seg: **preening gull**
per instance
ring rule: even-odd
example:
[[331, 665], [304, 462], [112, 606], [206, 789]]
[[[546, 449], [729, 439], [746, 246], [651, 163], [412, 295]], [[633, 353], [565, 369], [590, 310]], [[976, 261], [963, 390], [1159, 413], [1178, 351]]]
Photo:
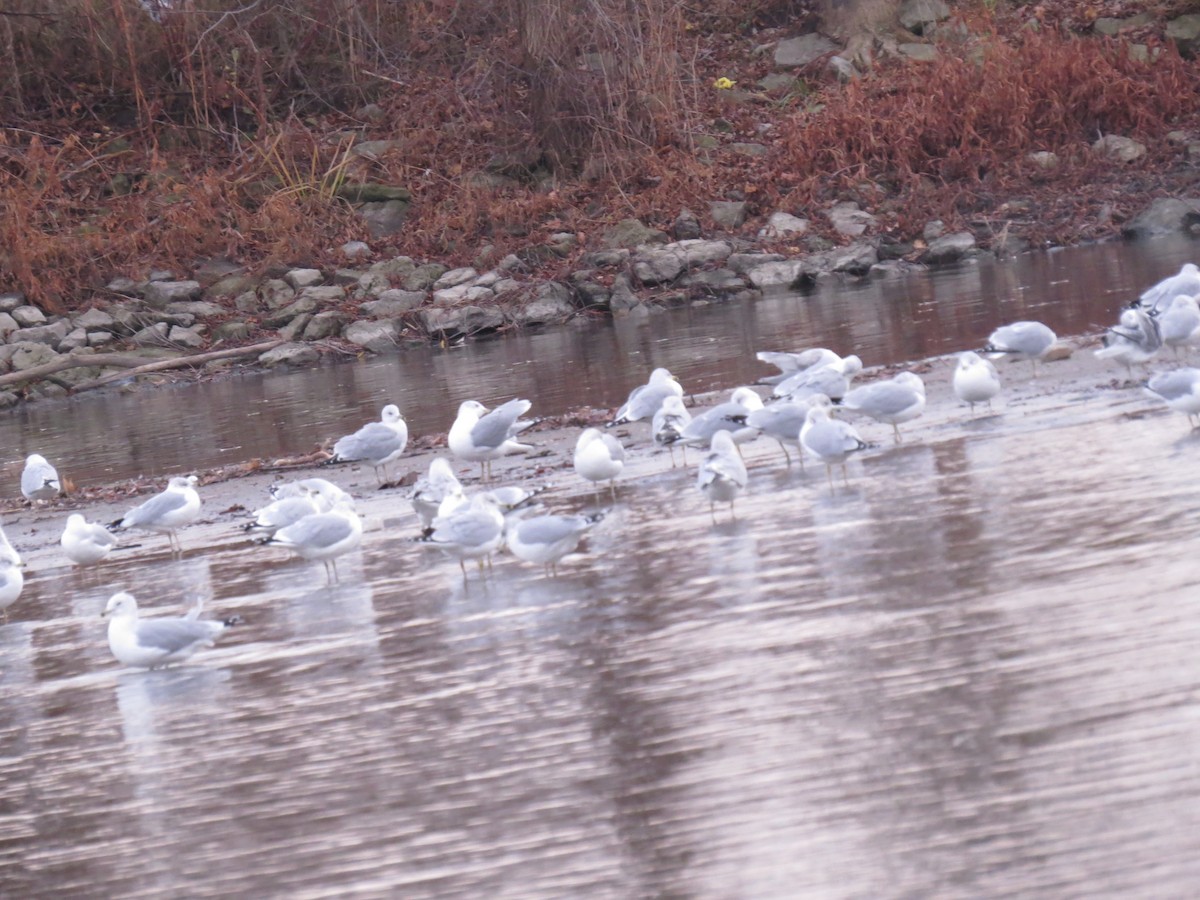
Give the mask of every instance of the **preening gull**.
[[898, 425], [916, 418], [924, 411], [926, 400], [925, 387], [921, 378], [913, 372], [901, 372], [891, 379], [861, 386], [848, 392], [842, 400], [842, 408], [864, 414], [878, 421], [893, 425], [895, 441], [901, 441]]
[[1001, 383], [995, 366], [989, 361], [984, 359], [975, 352], [967, 351], [959, 355], [952, 381], [953, 390], [960, 401], [968, 403], [972, 413], [975, 403], [986, 403], [990, 409], [991, 401], [1001, 391]]
[[171, 477], [166, 489], [128, 512], [116, 526], [122, 528], [137, 528], [141, 530], [165, 534], [173, 552], [183, 552], [176, 533], [177, 528], [192, 522], [199, 516], [201, 500], [194, 486], [198, 483], [197, 475]]
[[443, 503], [449, 498], [461, 501], [464, 497], [464, 491], [448, 460], [442, 457], [437, 457], [431, 461], [428, 473], [417, 480], [412, 498], [412, 504], [421, 522], [423, 530], [428, 529], [438, 514]]
[[823, 394], [835, 402], [839, 402], [848, 390], [853, 379], [863, 368], [861, 359], [856, 355], [851, 354], [833, 363], [817, 366], [798, 372], [778, 383], [773, 390], [773, 395], [778, 398], [797, 400], [816, 394]]
[[271, 536], [281, 529], [289, 526], [307, 516], [327, 510], [320, 497], [305, 490], [301, 494], [288, 496], [273, 500], [270, 504], [257, 510], [252, 521], [242, 526], [243, 531], [256, 535]]
[[1192, 368], [1181, 368], [1173, 371], [1158, 374], [1151, 378], [1146, 385], [1147, 392], [1166, 403], [1171, 409], [1187, 414], [1190, 423], [1195, 427], [1200, 426], [1200, 369]]
[[580, 435], [575, 448], [573, 462], [575, 473], [598, 486], [601, 481], [608, 481], [613, 498], [615, 501], [615, 478], [624, 470], [626, 451], [617, 438], [594, 428], [588, 428]]
[[1039, 322], [1031, 321], [1020, 321], [999, 328], [992, 332], [983, 350], [995, 359], [1007, 356], [1015, 360], [1031, 360], [1034, 377], [1037, 372], [1037, 361], [1044, 358], [1058, 338], [1049, 327]]
[[734, 516], [734, 500], [747, 483], [748, 477], [746, 467], [738, 452], [732, 435], [727, 431], [718, 431], [712, 436], [709, 451], [700, 463], [697, 480], [698, 487], [710, 502], [710, 514], [715, 524], [715, 503], [730, 503], [730, 513]]
[[210, 646], [225, 630], [242, 621], [239, 617], [232, 617], [223, 621], [209, 621], [196, 619], [193, 614], [186, 617], [158, 617], [140, 620], [136, 599], [129, 592], [119, 592], [110, 598], [102, 615], [109, 618], [108, 641], [111, 652], [118, 661], [129, 666], [152, 669], [183, 661], [202, 648]]
[[[653, 414], [652, 425], [653, 437], [656, 443], [667, 446], [670, 452], [673, 469], [675, 465], [673, 453], [673, 445], [682, 440], [683, 431], [693, 417], [684, 405], [682, 397], [672, 394], [663, 399], [661, 407]], [[686, 444], [683, 444], [683, 461], [686, 466]]]
[[1103, 347], [1095, 351], [1095, 357], [1105, 359], [1113, 359], [1125, 366], [1128, 374], [1132, 377], [1132, 364], [1148, 362], [1162, 346], [1162, 337], [1157, 320], [1141, 309], [1126, 309], [1121, 314], [1119, 324], [1108, 329], [1102, 340]]
[[853, 427], [843, 421], [831, 419], [827, 408], [817, 405], [808, 410], [805, 423], [800, 433], [800, 441], [803, 450], [825, 464], [831, 489], [833, 488], [832, 467], [837, 464], [842, 467], [844, 481], [848, 487], [846, 460], [850, 454], [866, 449], [868, 445], [863, 441]]
[[383, 407], [380, 421], [368, 423], [352, 434], [340, 438], [333, 447], [332, 463], [362, 461], [371, 464], [381, 483], [385, 480], [387, 465], [400, 457], [407, 445], [408, 429], [397, 405], [390, 404]]
[[608, 426], [614, 426], [653, 417], [668, 396], [682, 397], [683, 389], [676, 378], [668, 369], [660, 367], [653, 370], [647, 382], [633, 389]]
[[1177, 274], [1167, 277], [1142, 293], [1139, 298], [1130, 305], [1134, 307], [1140, 307], [1153, 314], [1159, 314], [1166, 310], [1176, 296], [1195, 296], [1200, 294], [1200, 267], [1192, 263], [1185, 263]]
[[89, 523], [82, 514], [74, 513], [68, 517], [66, 525], [60, 539], [60, 544], [65, 554], [72, 563], [78, 565], [89, 565], [97, 563], [105, 559], [117, 544], [117, 539], [100, 523]]
[[758, 394], [750, 387], [739, 387], [733, 391], [729, 400], [707, 409], [692, 418], [682, 431], [681, 440], [685, 445], [706, 448], [710, 447], [712, 437], [719, 431], [729, 431], [736, 445], [757, 438], [759, 431], [747, 426], [747, 417], [753, 411], [763, 409], [763, 403]]
[[35, 502], [53, 499], [61, 493], [61, 487], [58, 472], [42, 455], [32, 454], [27, 457], [21, 477], [21, 490], [24, 497], [29, 500]]
[[496, 497], [489, 493], [473, 495], [466, 504], [459, 506], [447, 515], [436, 518], [428, 535], [421, 537], [417, 541], [441, 550], [459, 561], [464, 577], [466, 573], [465, 559], [478, 559], [482, 568], [482, 559], [489, 556], [501, 546], [504, 534], [505, 520], [500, 510]]
[[543, 565], [549, 572], [557, 574], [557, 562], [575, 549], [587, 531], [603, 518], [603, 514], [590, 515], [543, 515], [522, 520], [507, 531], [507, 546], [514, 556], [524, 561]]
[[448, 434], [448, 445], [453, 454], [463, 460], [479, 462], [484, 480], [489, 480], [491, 475], [490, 462], [512, 452], [532, 450], [532, 445], [517, 442], [516, 436], [534, 423], [530, 421], [521, 421], [519, 417], [531, 408], [530, 400], [512, 399], [489, 412], [484, 405], [474, 400], [465, 401], [460, 405], [457, 416]]

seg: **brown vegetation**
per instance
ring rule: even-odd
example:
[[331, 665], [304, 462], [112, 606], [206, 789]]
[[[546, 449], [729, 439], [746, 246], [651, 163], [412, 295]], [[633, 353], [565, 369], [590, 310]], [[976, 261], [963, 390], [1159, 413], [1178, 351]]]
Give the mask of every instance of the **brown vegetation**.
[[[1195, 124], [1199, 81], [1195, 64], [1151, 40], [1156, 62], [1136, 63], [1115, 40], [1079, 37], [1052, 22], [1055, 4], [968, 15], [963, 37], [943, 39], [941, 61], [930, 65], [885, 58], [862, 80], [838, 86], [817, 63], [795, 90], [769, 94], [754, 87], [772, 65], [755, 47], [798, 32], [817, 9], [792, 0], [719, 1], [695, 9], [676, 0], [452, 2], [448, 0], [286, 0], [282, 2], [87, 0], [11, 0], [0, 14], [0, 45], [15, 65], [0, 77], [0, 233], [0, 289], [22, 288], [51, 312], [71, 306], [108, 276], [162, 266], [185, 270], [198, 259], [222, 254], [254, 266], [272, 262], [337, 262], [333, 249], [366, 229], [335, 191], [346, 177], [402, 185], [413, 192], [414, 212], [406, 232], [386, 249], [453, 262], [471, 260], [486, 243], [504, 252], [559, 229], [592, 236], [609, 221], [632, 215], [662, 226], [685, 205], [701, 213], [710, 199], [749, 199], [757, 215], [783, 208], [812, 214], [833, 199], [856, 198], [882, 213], [886, 227], [905, 237], [935, 215], [952, 223], [994, 215], [1011, 195], [1040, 192], [1053, 212], [1033, 226], [1035, 238], [1077, 238], [1080, 215], [1109, 203], [1119, 222], [1132, 176], [1143, 194], [1193, 177], [1161, 134]], [[1098, 166], [1085, 148], [1103, 130], [1150, 138], [1150, 159], [1129, 173]], [[1059, 151], [1064, 163], [1055, 173], [1033, 171], [1024, 154], [1036, 148]], [[396, 141], [379, 159], [349, 152], [359, 139]], [[729, 146], [739, 140], [768, 144], [767, 157], [747, 157]], [[720, 76], [738, 82], [734, 91], [713, 88]]]

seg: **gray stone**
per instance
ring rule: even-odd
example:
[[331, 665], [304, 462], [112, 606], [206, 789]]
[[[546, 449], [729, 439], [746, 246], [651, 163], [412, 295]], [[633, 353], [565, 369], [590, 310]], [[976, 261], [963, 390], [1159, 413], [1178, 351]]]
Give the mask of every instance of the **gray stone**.
[[844, 201], [836, 204], [828, 211], [827, 216], [837, 232], [848, 237], [858, 237], [865, 233], [868, 228], [877, 225], [877, 219], [868, 212], [861, 210], [857, 203], [850, 201]]
[[871, 266], [868, 274], [871, 278], [888, 280], [902, 277], [913, 269], [910, 265], [901, 260], [891, 259], [879, 262]]
[[248, 323], [240, 321], [228, 321], [214, 327], [212, 333], [214, 341], [220, 341], [241, 342], [249, 339], [253, 332], [252, 326]]
[[427, 296], [424, 292], [408, 291], [397, 289], [391, 289], [380, 294], [378, 299], [364, 303], [360, 306], [360, 312], [371, 318], [394, 318], [402, 315], [420, 306]]
[[321, 270], [310, 268], [291, 269], [283, 276], [283, 280], [297, 291], [320, 284], [325, 280]]
[[640, 305], [641, 301], [633, 290], [628, 275], [620, 272], [614, 279], [609, 298], [609, 307], [614, 312], [628, 311]]
[[747, 270], [745, 275], [754, 287], [761, 289], [775, 287], [791, 287], [797, 284], [804, 270], [803, 262], [799, 260], [783, 260], [764, 263]]
[[220, 279], [204, 290], [203, 297], [212, 300], [232, 298], [248, 291], [253, 291], [256, 285], [256, 280], [244, 274], [233, 274]]
[[166, 308], [166, 313], [189, 315], [200, 318], [209, 318], [224, 315], [227, 310], [220, 305], [204, 301], [180, 301], [169, 304]]
[[356, 144], [351, 151], [354, 155], [371, 159], [376, 159], [391, 151], [404, 149], [405, 142], [398, 140], [368, 140]]
[[663, 243], [668, 242], [668, 237], [664, 232], [648, 227], [636, 219], [629, 218], [621, 221], [606, 231], [601, 240], [602, 246], [607, 249], [626, 248], [648, 244]]
[[725, 266], [740, 274], [745, 274], [750, 270], [767, 263], [784, 261], [786, 257], [777, 253], [733, 253], [725, 261]]
[[19, 307], [27, 305], [25, 295], [20, 292], [7, 292], [0, 295], [0, 312], [10, 313]]
[[378, 353], [396, 349], [402, 325], [395, 319], [383, 320], [361, 320], [353, 322], [345, 328], [342, 335], [345, 339], [367, 350]]
[[368, 272], [375, 274], [381, 274], [391, 278], [402, 279], [413, 273], [417, 266], [416, 262], [411, 257], [399, 256], [377, 261], [370, 266]]
[[690, 289], [691, 294], [726, 294], [738, 292], [746, 287], [746, 283], [741, 276], [729, 269], [706, 270], [687, 274], [680, 281], [681, 286]]
[[434, 291], [431, 296], [434, 306], [454, 306], [465, 302], [469, 303], [488, 302], [494, 298], [494, 293], [490, 288], [480, 287], [468, 284], [461, 284], [454, 287]]
[[263, 325], [268, 328], [281, 328], [298, 316], [305, 314], [311, 314], [318, 310], [319, 304], [316, 298], [302, 295], [287, 306], [269, 313], [262, 318]]
[[1115, 161], [1126, 163], [1136, 160], [1145, 154], [1147, 149], [1143, 144], [1125, 136], [1109, 134], [1103, 136], [1092, 144], [1092, 151]]
[[93, 307], [80, 315], [75, 317], [74, 324], [88, 330], [93, 330], [108, 329], [113, 327], [114, 323], [113, 317], [104, 311]]
[[278, 330], [278, 335], [280, 339], [291, 342], [300, 339], [303, 333], [313, 317], [311, 314], [306, 313], [297, 316]]
[[150, 271], [147, 280], [152, 282], [159, 281], [165, 282], [177, 280], [175, 274], [172, 270], [160, 269], [155, 269]]
[[571, 254], [579, 244], [578, 238], [574, 233], [566, 232], [559, 232], [551, 235], [547, 243], [547, 247], [549, 247], [553, 253], [561, 258], [565, 258]]
[[1175, 42], [1181, 53], [1186, 56], [1194, 56], [1200, 45], [1200, 14], [1191, 13], [1180, 16], [1168, 22], [1165, 31], [1167, 37]]
[[816, 60], [839, 49], [837, 45], [827, 38], [815, 32], [781, 41], [776, 45], [774, 56], [774, 65], [778, 68], [797, 68], [805, 66]]
[[728, 145], [728, 149], [732, 152], [739, 155], [754, 158], [765, 156], [769, 149], [763, 144], [752, 142], [735, 142]]
[[936, 47], [931, 44], [915, 42], [905, 42], [898, 45], [896, 49], [899, 54], [911, 60], [918, 62], [935, 62], [939, 57], [939, 53]]
[[43, 325], [47, 322], [47, 318], [41, 310], [34, 306], [28, 305], [23, 305], [13, 309], [10, 314], [21, 328]]
[[146, 282], [140, 282], [127, 277], [118, 277], [109, 282], [105, 288], [109, 292], [129, 297], [140, 297], [145, 287]]
[[788, 93], [800, 87], [802, 82], [792, 74], [779, 72], [769, 74], [758, 81], [758, 86], [764, 91], [771, 93]]
[[898, 15], [900, 23], [903, 27], [917, 34], [925, 34], [933, 25], [950, 17], [951, 13], [949, 6], [942, 0], [906, 0], [901, 6]]
[[255, 291], [248, 291], [237, 296], [234, 300], [234, 309], [239, 312], [244, 313], [256, 313], [263, 308], [263, 304]]
[[8, 312], [0, 312], [0, 342], [7, 340], [9, 334], [18, 330], [19, 325]]
[[433, 290], [438, 290], [455, 287], [473, 281], [479, 274], [474, 268], [466, 267], [449, 270], [445, 272], [436, 280], [432, 286]]
[[544, 282], [537, 287], [532, 298], [514, 311], [513, 319], [521, 325], [529, 325], [564, 322], [576, 312], [571, 299], [571, 290], [567, 285], [557, 282]]
[[364, 273], [362, 270], [347, 268], [339, 268], [334, 271], [332, 278], [333, 284], [345, 287], [357, 286]]
[[877, 252], [872, 245], [859, 242], [833, 251], [833, 256], [830, 267], [833, 272], [859, 276], [867, 274], [871, 267], [878, 262]]
[[412, 198], [411, 190], [401, 186], [372, 183], [347, 183], [338, 187], [335, 195], [351, 203], [365, 203], [395, 201], [409, 202]]
[[341, 304], [346, 298], [346, 292], [343, 286], [337, 285], [317, 285], [303, 288], [296, 297], [297, 301], [304, 300], [312, 300], [320, 306], [326, 306], [332, 304]]
[[515, 254], [510, 253], [503, 257], [496, 267], [501, 271], [506, 272], [521, 270], [525, 267], [523, 261]]
[[480, 287], [493, 287], [503, 278], [499, 272], [493, 270], [478, 276], [474, 281], [474, 285]]
[[679, 213], [674, 221], [672, 228], [676, 240], [698, 239], [703, 235], [699, 220], [690, 209], [684, 208]]
[[584, 254], [581, 259], [581, 265], [591, 268], [617, 267], [623, 265], [631, 255], [631, 250], [623, 248], [596, 251]]
[[775, 239], [804, 234], [809, 228], [808, 220], [778, 210], [769, 217], [767, 223], [758, 233], [759, 239]]
[[1195, 225], [1200, 223], [1200, 199], [1161, 198], [1154, 201], [1123, 228], [1123, 233], [1128, 237], [1149, 237], [1177, 233], [1188, 230]]
[[848, 83], [859, 77], [859, 73], [853, 62], [840, 55], [836, 55], [831, 57], [827, 65], [828, 69], [833, 72], [838, 81], [844, 83]]
[[60, 356], [48, 344], [32, 342], [18, 342], [0, 347], [0, 359], [7, 359], [12, 371], [25, 371], [52, 362]]
[[227, 277], [244, 272], [245, 267], [229, 259], [221, 257], [216, 257], [203, 260], [194, 268], [193, 277], [207, 287]]
[[1059, 164], [1059, 157], [1053, 151], [1035, 151], [1028, 154], [1027, 157], [1034, 165], [1043, 170], [1049, 171], [1057, 168]]
[[129, 335], [142, 328], [147, 324], [154, 321], [143, 312], [129, 304], [121, 303], [115, 303], [109, 306], [108, 311], [113, 321], [111, 328], [116, 334]]
[[522, 289], [522, 283], [514, 279], [508, 278], [501, 278], [492, 285], [493, 292], [497, 297]]
[[170, 328], [168, 335], [168, 341], [173, 345], [195, 349], [203, 346], [205, 342], [203, 337], [198, 331], [196, 327], [190, 327], [175, 326]]
[[112, 333], [105, 331], [98, 331], [87, 333], [87, 343], [89, 347], [93, 347], [103, 346], [113, 342], [115, 339]]
[[599, 307], [606, 308], [610, 306], [611, 293], [608, 288], [595, 282], [585, 281], [575, 285], [578, 306], [582, 308], [591, 307]]
[[11, 408], [19, 403], [19, 398], [16, 393], [9, 391], [0, 391], [0, 408]]
[[1097, 33], [1109, 36], [1115, 36], [1123, 30], [1141, 27], [1152, 22], [1152, 17], [1147, 14], [1143, 13], [1126, 18], [1098, 17], [1093, 24], [1093, 28]]
[[422, 325], [428, 334], [474, 334], [499, 328], [504, 324], [504, 317], [500, 310], [493, 307], [485, 309], [477, 306], [464, 306], [453, 308], [431, 308], [423, 309], [418, 313]]
[[430, 290], [435, 282], [447, 271], [447, 267], [439, 263], [427, 263], [416, 267], [402, 278], [402, 288], [411, 291], [423, 291]]
[[387, 237], [398, 233], [402, 230], [410, 205], [407, 201], [399, 200], [390, 200], [383, 202], [364, 203], [358, 210], [359, 215], [366, 223], [370, 236], [377, 239]]
[[968, 252], [974, 249], [976, 245], [975, 237], [969, 232], [957, 232], [940, 237], [930, 243], [921, 260], [927, 264], [932, 265], [939, 265], [951, 263], [959, 260]]
[[25, 341], [45, 344], [56, 348], [71, 330], [66, 320], [61, 319], [49, 324], [20, 329], [12, 335], [11, 340], [16, 341]]
[[391, 280], [388, 276], [378, 273], [365, 273], [358, 279], [356, 296], [363, 297], [377, 297], [384, 292], [391, 289]]
[[946, 228], [945, 223], [941, 220], [931, 220], [925, 224], [922, 232], [922, 236], [925, 241], [929, 242], [941, 237], [946, 233]]
[[301, 343], [287, 343], [264, 352], [258, 358], [258, 363], [263, 366], [269, 368], [284, 366], [310, 366], [318, 362], [320, 357], [318, 352], [311, 346]]
[[137, 346], [163, 346], [167, 343], [170, 326], [166, 323], [158, 322], [136, 332], [131, 339]]
[[295, 299], [296, 293], [292, 287], [280, 279], [269, 279], [262, 282], [259, 288], [259, 293], [262, 300], [269, 309], [278, 309], [287, 305]]
[[727, 259], [733, 248], [726, 242], [695, 239], [677, 242], [654, 248], [642, 248], [633, 256], [633, 272], [642, 284], [658, 284], [672, 281], [687, 269]]
[[143, 298], [147, 305], [155, 309], [165, 309], [168, 304], [174, 302], [196, 300], [200, 298], [203, 288], [199, 281], [152, 281], [147, 284], [143, 293]]
[[347, 317], [344, 313], [334, 310], [327, 310], [313, 316], [304, 327], [302, 339], [306, 341], [325, 340], [336, 336], [341, 332], [347, 321]]
[[712, 201], [710, 205], [710, 214], [714, 222], [719, 226], [728, 230], [738, 229], [745, 221], [747, 204], [742, 201]]

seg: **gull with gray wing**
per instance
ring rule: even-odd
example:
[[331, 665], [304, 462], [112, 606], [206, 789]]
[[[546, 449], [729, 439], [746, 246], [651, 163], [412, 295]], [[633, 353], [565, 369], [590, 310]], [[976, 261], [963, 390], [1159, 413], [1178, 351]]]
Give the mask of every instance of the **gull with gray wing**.
[[123, 664], [140, 668], [153, 669], [184, 661], [202, 648], [211, 646], [223, 632], [241, 621], [239, 617], [232, 617], [223, 621], [206, 621], [195, 618], [195, 612], [185, 617], [160, 617], [141, 619], [135, 597], [127, 592], [119, 592], [109, 599], [103, 614], [109, 621], [107, 636], [110, 649], [116, 659]]

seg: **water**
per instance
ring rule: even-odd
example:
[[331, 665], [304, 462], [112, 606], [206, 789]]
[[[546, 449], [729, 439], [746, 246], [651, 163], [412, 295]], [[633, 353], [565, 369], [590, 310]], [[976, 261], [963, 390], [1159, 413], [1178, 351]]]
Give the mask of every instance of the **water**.
[[[128, 394], [111, 392], [25, 406], [0, 416], [0, 446], [9, 448], [6, 472], [15, 473], [28, 453], [40, 452], [79, 484], [178, 474], [258, 458], [275, 459], [303, 454], [375, 417], [388, 401], [399, 404], [414, 435], [446, 433], [459, 402], [473, 398], [489, 404], [517, 395], [536, 399], [535, 414], [551, 415], [584, 405], [615, 408], [655, 366], [668, 366], [691, 391], [699, 392], [751, 382], [772, 370], [755, 360], [755, 351], [823, 346], [860, 355], [867, 366], [911, 360], [979, 346], [996, 326], [1027, 317], [1042, 320], [1063, 335], [1095, 331], [1116, 321], [1119, 307], [1196, 255], [1195, 243], [1184, 240], [1096, 245], [884, 281], [827, 286], [808, 295], [778, 294], [749, 305], [711, 304], [612, 323], [582, 319], [570, 327], [473, 343], [458, 349], [419, 348], [369, 361], [295, 372], [235, 376], [200, 385], [188, 384]], [[19, 497], [13, 477], [0, 478], [0, 497]]]
[[[970, 421], [946, 403], [923, 419], [921, 438], [893, 448], [876, 428], [885, 449], [851, 466], [851, 486], [830, 492], [822, 472], [783, 468], [773, 446], [752, 445], [750, 491], [713, 526], [690, 469], [665, 470], [641, 456], [612, 513], [556, 581], [507, 557], [484, 579], [407, 543], [413, 520], [395, 491], [369, 499], [378, 526], [341, 566], [342, 585], [325, 590], [320, 567], [288, 562], [225, 535], [178, 561], [144, 553], [94, 571], [70, 572], [49, 554], [31, 555], [31, 582], [0, 637], [0, 896], [495, 897], [499, 898], [1187, 896], [1200, 878], [1200, 775], [1194, 525], [1200, 512], [1200, 484], [1190, 475], [1200, 443], [1179, 415], [1146, 414], [1146, 399], [1085, 378], [1057, 394], [1004, 370], [1013, 382], [999, 414]], [[146, 674], [113, 664], [96, 613], [118, 584], [158, 607], [210, 592], [212, 615], [242, 614], [248, 623], [187, 667]], [[947, 316], [942, 341], [1013, 316], [982, 302]], [[646, 356], [676, 352], [652, 338], [669, 316], [632, 327]], [[591, 503], [564, 475], [553, 499], [559, 510]], [[884, 325], [864, 312], [855, 340], [880, 329], [872, 354], [885, 355]], [[854, 294], [806, 301], [807, 315], [857, 302]], [[681, 314], [697, 342], [709, 307]], [[442, 357], [472, 369], [473, 354]]]

